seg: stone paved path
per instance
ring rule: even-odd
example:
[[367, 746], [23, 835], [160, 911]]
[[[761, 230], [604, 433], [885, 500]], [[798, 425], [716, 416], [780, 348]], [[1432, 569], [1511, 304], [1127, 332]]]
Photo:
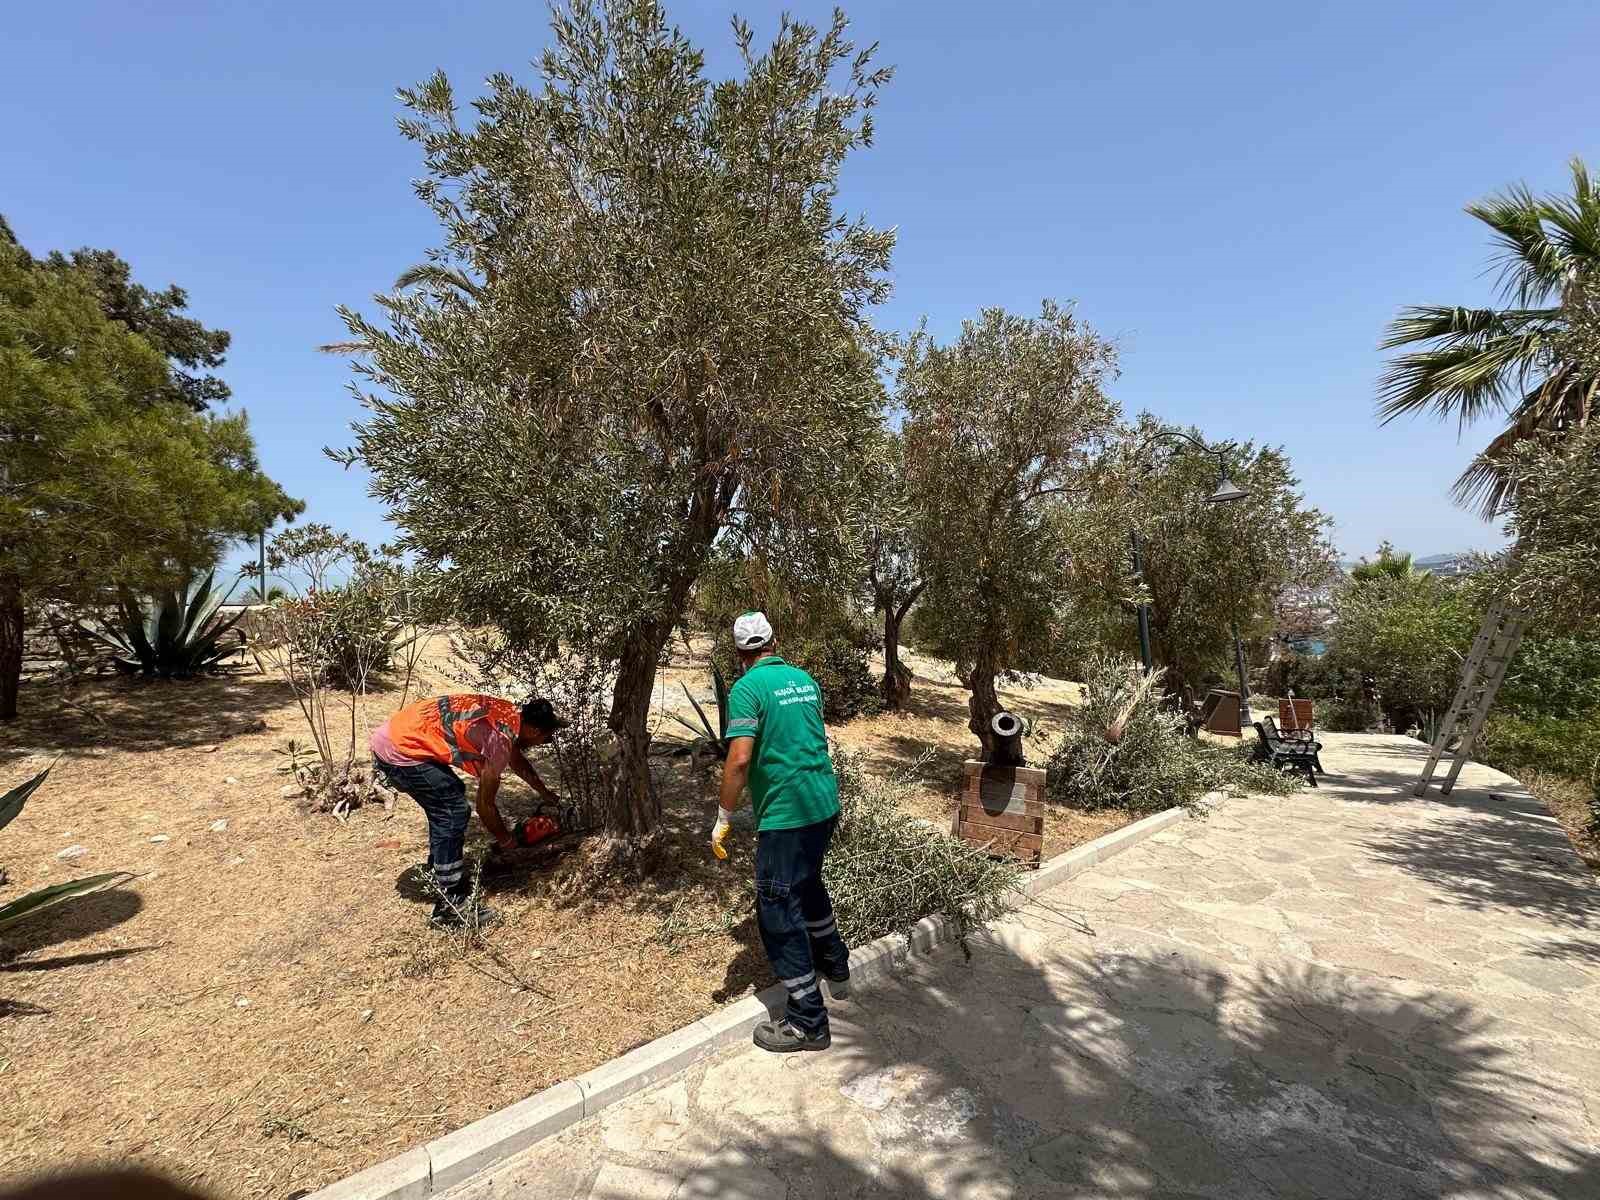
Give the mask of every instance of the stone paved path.
[[737, 1048], [590, 1120], [459, 1189], [458, 1200], [600, 1200], [843, 1197], [1293, 1197], [1374, 1200], [1445, 1197], [1600, 1198], [1600, 890], [1539, 804], [1508, 778], [1474, 765], [1448, 800], [1413, 801], [1408, 793], [1424, 752], [1414, 741], [1330, 736], [1324, 759], [1333, 775], [1320, 791], [1289, 798], [1231, 800], [1203, 821], [1185, 822], [1047, 895], [986, 938], [924, 958], [908, 974], [835, 1006], [831, 1052], [781, 1058]]

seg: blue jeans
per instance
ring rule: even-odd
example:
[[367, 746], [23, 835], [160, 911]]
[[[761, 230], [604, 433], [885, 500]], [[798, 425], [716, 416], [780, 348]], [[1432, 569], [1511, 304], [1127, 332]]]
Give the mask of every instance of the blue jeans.
[[[464, 872], [464, 843], [470, 814], [464, 783], [450, 768], [430, 762], [400, 768], [374, 757], [374, 768], [396, 789], [414, 798], [427, 816], [429, 835], [429, 868], [441, 892], [459, 906], [468, 898], [471, 889]], [[434, 915], [446, 915], [450, 908], [442, 899], [435, 903]]]
[[837, 931], [832, 905], [821, 879], [822, 862], [838, 819], [834, 818], [795, 829], [762, 831], [757, 835], [756, 882], [758, 922], [763, 945], [773, 969], [788, 993], [785, 1017], [798, 1029], [812, 1036], [828, 1029], [828, 1017], [816, 971], [836, 980], [848, 976], [848, 950]]

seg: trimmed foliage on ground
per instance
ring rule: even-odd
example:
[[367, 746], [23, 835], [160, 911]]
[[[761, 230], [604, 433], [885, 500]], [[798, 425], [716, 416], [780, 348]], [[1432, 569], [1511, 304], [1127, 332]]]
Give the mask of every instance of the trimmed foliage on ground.
[[1219, 747], [1186, 736], [1183, 716], [1162, 706], [1159, 671], [1147, 676], [1131, 658], [1100, 652], [1086, 663], [1083, 704], [1070, 714], [1066, 728], [1049, 761], [1049, 797], [1057, 802], [1080, 809], [1118, 808], [1145, 814], [1176, 806], [1193, 808], [1206, 793], [1219, 790], [1287, 795], [1303, 786], [1300, 781], [1268, 766], [1251, 762], [1249, 739], [1237, 747]]
[[889, 933], [905, 935], [922, 918], [937, 914], [954, 921], [963, 936], [1014, 910], [1020, 867], [994, 858], [905, 813], [901, 806], [906, 794], [916, 789], [915, 766], [887, 778], [867, 774], [862, 754], [833, 745], [833, 761], [839, 784], [841, 816], [831, 849], [824, 861], [823, 878], [833, 901], [841, 935], [852, 948]]

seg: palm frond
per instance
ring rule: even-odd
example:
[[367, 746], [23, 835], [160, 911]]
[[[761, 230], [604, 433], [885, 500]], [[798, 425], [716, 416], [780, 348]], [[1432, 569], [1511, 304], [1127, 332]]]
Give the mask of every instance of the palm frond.
[[1412, 306], [1402, 310], [1401, 315], [1393, 320], [1380, 343], [1380, 349], [1392, 349], [1420, 342], [1439, 340], [1447, 344], [1482, 344], [1489, 339], [1523, 331], [1530, 326], [1547, 326], [1561, 318], [1560, 307], [1497, 310], [1489, 309], [1471, 309], [1458, 306]]
[[1462, 429], [1492, 409], [1505, 409], [1523, 380], [1536, 370], [1545, 338], [1543, 329], [1489, 338], [1476, 345], [1446, 345], [1396, 357], [1380, 378], [1378, 414], [1383, 425], [1404, 414], [1431, 410], [1440, 418], [1456, 417]]
[[0, 930], [33, 917], [43, 910], [70, 899], [120, 885], [134, 878], [131, 873], [119, 871], [64, 882], [28, 893], [0, 906]]
[[1517, 184], [1500, 194], [1466, 206], [1466, 212], [1488, 225], [1495, 231], [1501, 252], [1498, 258], [1502, 294], [1524, 307], [1545, 302], [1558, 295], [1566, 273], [1567, 261], [1559, 246], [1549, 237], [1542, 220], [1545, 206], [1525, 184]]
[[1531, 438], [1585, 424], [1589, 420], [1596, 380], [1584, 376], [1569, 364], [1562, 364], [1539, 385], [1525, 393], [1514, 408], [1511, 421], [1469, 465], [1452, 486], [1452, 496], [1456, 503], [1479, 512], [1486, 520], [1498, 517], [1515, 494], [1515, 480], [1508, 467], [1514, 449]]
[[1600, 268], [1600, 193], [1582, 160], [1575, 157], [1570, 164], [1573, 181], [1573, 194], [1548, 196], [1542, 206], [1542, 219], [1552, 230], [1552, 238], [1565, 256], [1567, 272], [1592, 272]]

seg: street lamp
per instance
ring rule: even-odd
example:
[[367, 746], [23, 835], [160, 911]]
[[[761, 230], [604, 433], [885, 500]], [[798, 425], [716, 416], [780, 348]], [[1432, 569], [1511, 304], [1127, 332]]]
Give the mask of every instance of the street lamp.
[[[1205, 499], [1207, 504], [1224, 504], [1246, 498], [1250, 493], [1232, 481], [1227, 471], [1226, 455], [1236, 447], [1231, 442], [1213, 446], [1196, 437], [1175, 428], [1156, 431], [1145, 438], [1133, 452], [1135, 463], [1144, 456], [1159, 439], [1177, 439], [1193, 449], [1216, 458], [1218, 479], [1216, 489]], [[1150, 606], [1141, 601], [1137, 606], [1138, 631], [1142, 664], [1147, 675], [1154, 669], [1149, 630]], [[1235, 624], [1233, 631], [1237, 669], [1240, 677], [1240, 705], [1241, 729], [1248, 723], [1247, 684], [1241, 643]], [[1138, 530], [1136, 525], [1129, 530], [1134, 579], [1143, 584], [1142, 546]]]

